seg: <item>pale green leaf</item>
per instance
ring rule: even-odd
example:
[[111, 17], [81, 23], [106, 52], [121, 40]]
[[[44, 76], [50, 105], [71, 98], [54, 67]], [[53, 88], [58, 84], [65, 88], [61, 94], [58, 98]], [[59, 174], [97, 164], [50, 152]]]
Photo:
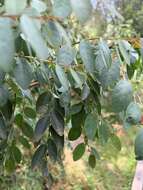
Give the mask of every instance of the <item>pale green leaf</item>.
[[133, 96], [133, 92], [131, 84], [126, 80], [120, 80], [116, 85], [114, 89], [113, 88], [112, 97], [112, 106], [114, 111], [116, 112], [120, 112], [124, 110], [125, 110], [132, 100]]
[[42, 35], [39, 29], [33, 20], [34, 19], [32, 19], [26, 15], [22, 15], [24, 16], [21, 16], [20, 21], [21, 29], [26, 38], [26, 40], [31, 46], [36, 53], [38, 58], [43, 59], [43, 60], [48, 58], [49, 56], [49, 50], [43, 38], [42, 39]]
[[5, 9], [6, 13], [10, 14], [15, 15], [21, 14], [26, 7], [27, 5], [27, 0], [5, 0]]
[[70, 0], [72, 8], [77, 18], [81, 23], [86, 23], [84, 22], [88, 21], [91, 16], [92, 12], [92, 6], [90, 0]]
[[11, 20], [7, 18], [0, 18], [0, 67], [3, 71], [8, 72], [12, 69], [12, 64], [14, 56], [15, 51], [14, 42], [14, 36], [12, 30]]
[[68, 0], [53, 0], [53, 14], [58, 17], [64, 18], [68, 17], [71, 13], [72, 9], [71, 8], [70, 1]]
[[94, 72], [95, 70], [95, 60], [94, 49], [92, 45], [88, 42], [83, 40], [83, 41], [80, 42], [80, 54], [83, 62], [87, 71], [90, 72]]

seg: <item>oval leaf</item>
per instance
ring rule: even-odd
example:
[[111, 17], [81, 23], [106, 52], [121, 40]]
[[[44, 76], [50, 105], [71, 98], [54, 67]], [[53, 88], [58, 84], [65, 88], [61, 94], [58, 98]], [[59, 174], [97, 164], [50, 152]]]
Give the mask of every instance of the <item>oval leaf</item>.
[[120, 112], [126, 109], [129, 104], [132, 100], [133, 96], [132, 96], [133, 94], [132, 87], [130, 83], [126, 80], [120, 80], [117, 84], [113, 90], [112, 95], [112, 103], [113, 111], [118, 112]]
[[82, 143], [78, 145], [77, 146], [74, 150], [73, 153], [73, 160], [76, 161], [80, 159], [83, 155], [85, 151], [85, 145], [86, 144]]

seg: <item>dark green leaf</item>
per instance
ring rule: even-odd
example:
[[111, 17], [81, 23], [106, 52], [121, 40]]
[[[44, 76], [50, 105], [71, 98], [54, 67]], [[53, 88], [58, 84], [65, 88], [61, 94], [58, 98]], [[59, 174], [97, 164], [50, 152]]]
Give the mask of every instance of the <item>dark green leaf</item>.
[[57, 149], [56, 145], [52, 139], [48, 139], [48, 143], [47, 141], [48, 147], [48, 154], [50, 158], [54, 161], [58, 160], [57, 159]]
[[108, 125], [104, 122], [103, 121], [99, 127], [99, 137], [100, 139], [102, 144], [103, 144], [107, 143], [109, 136], [109, 130]]
[[88, 160], [88, 162], [91, 168], [95, 168], [96, 164], [96, 157], [94, 155], [90, 154]]
[[33, 128], [25, 121], [24, 120], [20, 127], [23, 133], [26, 137], [32, 138], [33, 136]]
[[5, 167], [8, 173], [12, 173], [15, 169], [15, 161], [12, 155], [5, 161]]
[[46, 115], [40, 119], [39, 120], [36, 125], [34, 133], [34, 139], [37, 143], [39, 141], [48, 127], [49, 127], [50, 123], [50, 119], [49, 115]]
[[42, 146], [41, 144], [35, 152], [32, 158], [31, 166], [33, 170], [34, 169], [40, 165], [45, 155], [47, 150], [47, 146], [44, 144], [42, 144]]
[[21, 162], [22, 156], [21, 152], [18, 147], [14, 146], [12, 146], [12, 151], [14, 158], [17, 163], [20, 163]]
[[3, 107], [7, 102], [9, 97], [9, 93], [7, 87], [3, 85], [1, 85], [0, 88], [0, 107]]
[[72, 127], [69, 132], [68, 135], [68, 139], [71, 141], [73, 141], [77, 139], [81, 136], [82, 129], [80, 125], [79, 127]]
[[45, 113], [47, 110], [47, 105], [49, 105], [51, 101], [52, 97], [51, 93], [47, 92], [45, 92], [41, 94], [38, 98], [36, 104], [36, 111], [39, 113]]
[[0, 139], [4, 139], [4, 141], [7, 137], [7, 128], [3, 117], [1, 113], [0, 115]]
[[20, 143], [26, 148], [30, 149], [31, 145], [30, 146], [29, 142], [25, 137], [21, 136], [19, 138]]
[[83, 155], [85, 152], [85, 145], [86, 144], [82, 143], [78, 145], [77, 145], [73, 152], [73, 160], [76, 161], [80, 159]]
[[51, 114], [51, 120], [52, 126], [56, 132], [59, 136], [63, 136], [64, 134], [64, 119], [61, 114], [57, 111], [53, 111]]
[[91, 147], [91, 154], [95, 156], [96, 159], [100, 160], [100, 158], [99, 154], [95, 148]]
[[139, 160], [143, 160], [143, 129], [141, 129], [137, 135], [135, 141], [135, 151], [136, 159]]
[[25, 107], [24, 110], [24, 114], [28, 117], [32, 119], [36, 118], [36, 113], [34, 109], [30, 107]]

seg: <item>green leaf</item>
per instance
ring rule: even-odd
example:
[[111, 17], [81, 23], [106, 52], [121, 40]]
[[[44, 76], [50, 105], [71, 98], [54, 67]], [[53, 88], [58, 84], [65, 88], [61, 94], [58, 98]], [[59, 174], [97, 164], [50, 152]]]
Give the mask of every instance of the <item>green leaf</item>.
[[75, 54], [75, 50], [71, 47], [67, 45], [65, 45], [61, 47], [58, 52], [57, 57], [57, 63], [60, 65], [64, 66], [68, 66], [72, 64], [75, 58], [76, 52]]
[[134, 147], [135, 145], [135, 150], [136, 160], [143, 160], [143, 129], [141, 129], [138, 133], [135, 140], [135, 144]]
[[27, 5], [27, 0], [5, 0], [5, 9], [6, 13], [12, 15], [16, 15], [21, 14], [26, 7]]
[[36, 125], [34, 132], [34, 140], [37, 142], [41, 139], [44, 133], [49, 126], [50, 124], [50, 120], [49, 115], [46, 115], [40, 119], [39, 120]]
[[88, 160], [88, 162], [91, 168], [95, 168], [96, 164], [96, 157], [94, 155], [90, 154]]
[[91, 16], [92, 12], [92, 6], [90, 0], [83, 0], [85, 1], [81, 0], [70, 0], [72, 8], [77, 18], [81, 23], [86, 23], [84, 22], [88, 21]]
[[88, 42], [83, 40], [80, 42], [80, 53], [81, 57], [86, 69], [89, 73], [92, 72], [92, 74], [95, 70], [95, 57], [94, 50], [93, 46]]
[[50, 158], [54, 161], [58, 160], [57, 159], [57, 156], [58, 152], [57, 154], [57, 149], [56, 145], [52, 139], [48, 139], [48, 143], [47, 141], [48, 147], [48, 154]]
[[15, 161], [12, 155], [10, 157], [6, 159], [5, 163], [5, 167], [8, 173], [12, 173], [15, 169]]
[[71, 8], [70, 1], [64, 0], [53, 0], [53, 14], [58, 17], [61, 17], [63, 19], [67, 17], [71, 14], [72, 9]]
[[59, 80], [62, 86], [60, 90], [59, 88], [60, 91], [64, 91], [64, 92], [69, 90], [69, 81], [68, 81], [65, 73], [61, 66], [57, 65], [56, 64], [56, 68], [54, 69], [56, 69], [56, 73]]
[[116, 135], [112, 135], [111, 138], [112, 145], [119, 151], [121, 150], [121, 144], [120, 140]]
[[95, 62], [95, 66], [97, 74], [98, 75], [100, 75], [103, 70], [104, 69], [108, 69], [111, 65], [112, 61], [111, 56], [111, 52], [106, 42], [101, 40], [98, 45], [97, 48], [96, 52], [95, 53], [96, 57]]
[[96, 116], [92, 114], [89, 114], [86, 118], [84, 126], [85, 133], [88, 139], [93, 140], [95, 136], [97, 129], [97, 122], [98, 120]]
[[36, 105], [36, 111], [39, 113], [45, 113], [47, 110], [47, 108], [51, 101], [52, 97], [51, 93], [47, 92], [45, 92], [41, 94], [40, 95], [37, 100]]
[[133, 102], [131, 102], [128, 106], [126, 112], [126, 122], [130, 123], [131, 124], [136, 125], [140, 123], [142, 114], [141, 111], [140, 107], [138, 106], [139, 105]]
[[57, 111], [54, 110], [51, 114], [51, 120], [52, 126], [55, 131], [59, 136], [63, 136], [64, 134], [64, 119], [62, 115]]
[[34, 169], [39, 166], [43, 159], [45, 155], [47, 150], [47, 146], [44, 144], [43, 144], [38, 147], [38, 148], [35, 152], [32, 158], [31, 166], [33, 170]]
[[6, 105], [7, 102], [9, 97], [9, 93], [7, 87], [3, 85], [1, 85], [0, 88], [0, 107], [4, 107], [2, 106]]
[[47, 42], [53, 47], [59, 47], [61, 46], [63, 41], [63, 37], [59, 30], [57, 22], [53, 21], [48, 21], [43, 27], [42, 29], [43, 35]]
[[71, 141], [73, 141], [77, 139], [81, 136], [82, 129], [79, 125], [78, 129], [77, 127], [72, 127], [69, 132], [68, 135], [68, 139]]
[[132, 100], [133, 96], [133, 92], [131, 84], [126, 80], [120, 80], [116, 85], [112, 92], [112, 103], [113, 111], [118, 112], [120, 112], [126, 109], [129, 104]]
[[76, 83], [76, 86], [74, 87], [82, 89], [83, 83], [84, 83], [79, 76], [78, 73], [71, 68], [70, 67], [70, 72], [73, 78]]
[[0, 71], [0, 86], [4, 81], [5, 77], [5, 73], [2, 71]]
[[120, 66], [118, 61], [116, 59], [116, 61], [112, 63], [111, 67], [109, 69], [105, 68], [103, 69], [101, 73], [98, 77], [98, 79], [103, 87], [104, 88], [106, 88], [110, 86], [112, 87], [118, 80], [119, 82], [120, 76]]
[[21, 58], [17, 58], [16, 65], [14, 69], [13, 74], [15, 78], [17, 83], [19, 84], [21, 88], [25, 90], [29, 88], [30, 82], [32, 81], [33, 77], [32, 70], [29, 64], [26, 60], [27, 59]]
[[32, 119], [36, 118], [36, 113], [34, 109], [30, 107], [25, 107], [24, 109], [24, 113], [27, 117]]
[[32, 138], [33, 136], [33, 128], [25, 121], [24, 120], [20, 127], [23, 133], [26, 137]]
[[0, 115], [0, 139], [4, 139], [3, 140], [7, 139], [7, 128], [3, 117], [1, 113]]
[[96, 159], [100, 160], [100, 158], [99, 154], [95, 148], [91, 147], [91, 154], [95, 156]]
[[31, 46], [36, 53], [36, 54], [39, 59], [43, 59], [44, 60], [48, 58], [49, 56], [49, 50], [43, 38], [42, 39], [42, 35], [38, 27], [34, 22], [33, 19], [32, 19], [26, 15], [22, 15], [24, 16], [21, 16], [20, 21], [21, 29], [23, 33], [25, 36], [26, 40]]
[[20, 143], [26, 148], [30, 149], [31, 147], [31, 146], [26, 138], [22, 136], [20, 136], [19, 139]]
[[82, 143], [78, 145], [77, 145], [73, 152], [73, 160], [76, 161], [80, 159], [83, 155], [85, 152], [85, 145], [86, 144]]
[[1, 69], [6, 72], [7, 72], [11, 71], [12, 67], [12, 63], [14, 58], [15, 49], [14, 44], [14, 36], [12, 30], [12, 23], [10, 19], [6, 18], [0, 18], [0, 69]]
[[131, 52], [133, 48], [131, 46], [128, 41], [123, 40], [118, 42], [119, 48], [120, 51], [122, 56], [123, 56], [125, 63], [128, 63], [126, 64], [130, 65], [130, 50]]
[[35, 9], [40, 13], [45, 12], [47, 8], [46, 2], [45, 4], [43, 1], [39, 0], [32, 0], [31, 3], [31, 7]]
[[21, 152], [18, 147], [14, 146], [12, 146], [12, 151], [14, 158], [17, 163], [20, 163], [21, 162], [22, 156]]
[[109, 136], [109, 130], [108, 125], [104, 122], [103, 121], [99, 127], [99, 137], [101, 141], [101, 142], [104, 146], [105, 143], [107, 143]]

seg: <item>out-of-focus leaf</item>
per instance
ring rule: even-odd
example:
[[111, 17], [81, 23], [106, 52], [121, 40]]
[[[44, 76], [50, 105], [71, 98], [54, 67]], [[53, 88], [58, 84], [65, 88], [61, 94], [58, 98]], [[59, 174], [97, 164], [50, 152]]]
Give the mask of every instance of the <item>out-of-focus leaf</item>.
[[124, 110], [125, 110], [132, 100], [132, 92], [133, 94], [131, 83], [126, 80], [120, 80], [115, 87], [112, 92], [112, 106], [114, 111], [116, 112], [120, 112]]
[[77, 18], [81, 23], [86, 23], [84, 22], [88, 21], [91, 16], [92, 12], [92, 6], [90, 0], [83, 0], [85, 1], [81, 0], [70, 0], [72, 8]]
[[70, 1], [64, 0], [53, 0], [53, 14], [58, 17], [61, 17], [62, 19], [68, 17], [71, 13], [72, 9], [71, 8]]
[[14, 58], [15, 49], [14, 44], [14, 36], [12, 30], [12, 23], [10, 19], [6, 18], [0, 18], [0, 69], [1, 69], [6, 72], [7, 72], [11, 71], [12, 67], [12, 63]]
[[34, 109], [30, 107], [25, 107], [24, 110], [24, 114], [29, 118], [34, 119], [36, 117], [36, 113]]
[[36, 9], [39, 13], [45, 12], [47, 8], [46, 4], [42, 1], [40, 0], [32, 0], [31, 5], [32, 7]]
[[95, 168], [96, 164], [96, 157], [92, 154], [90, 154], [88, 160], [88, 162], [91, 168]]
[[138, 133], [135, 140], [135, 144], [134, 147], [135, 145], [135, 150], [136, 160], [143, 160], [143, 129], [141, 129]]
[[96, 116], [92, 114], [88, 114], [90, 115], [87, 115], [84, 126], [85, 133], [88, 139], [93, 140], [95, 136], [97, 129], [97, 124], [98, 126], [97, 122], [98, 120]]
[[137, 104], [133, 102], [131, 102], [128, 106], [126, 112], [126, 123], [127, 121], [130, 125], [131, 124], [135, 125], [140, 123], [142, 114], [141, 111], [141, 110], [138, 104]]
[[25, 137], [21, 136], [19, 138], [20, 143], [26, 148], [30, 149], [31, 145], [30, 146], [29, 142]]
[[7, 102], [9, 97], [9, 93], [7, 87], [3, 85], [1, 85], [0, 88], [0, 107], [3, 107]]
[[121, 150], [121, 143], [119, 138], [115, 135], [111, 135], [110, 139], [111, 137], [111, 142], [114, 147], [119, 151]]
[[7, 137], [7, 128], [3, 117], [1, 113], [0, 115], [0, 139], [1, 139], [5, 140]]
[[5, 10], [7, 14], [16, 15], [21, 14], [26, 7], [27, 5], [27, 0], [5, 0]]
[[21, 152], [18, 147], [14, 146], [13, 145], [11, 149], [13, 150], [11, 150], [13, 154], [13, 156], [16, 162], [19, 163], [21, 162], [22, 156]]

